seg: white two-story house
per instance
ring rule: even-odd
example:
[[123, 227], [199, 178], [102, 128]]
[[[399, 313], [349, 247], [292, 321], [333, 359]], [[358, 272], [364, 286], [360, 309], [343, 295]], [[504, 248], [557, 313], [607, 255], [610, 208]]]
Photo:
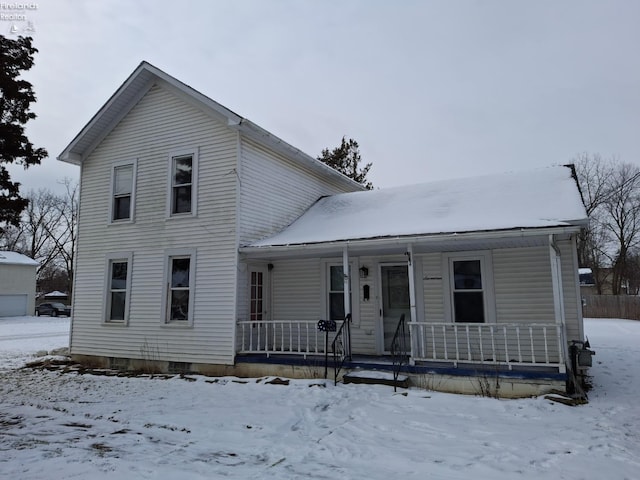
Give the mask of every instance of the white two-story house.
[[[395, 367], [415, 379], [438, 379], [439, 388], [468, 392], [475, 376], [490, 374], [501, 382], [503, 394], [525, 394], [563, 385], [572, 370], [568, 342], [583, 339], [575, 240], [587, 220], [572, 168], [564, 167], [370, 191], [144, 61], [57, 158], [81, 166], [79, 226], [70, 349], [73, 357], [85, 363], [121, 368], [242, 375], [308, 375], [341, 362], [344, 372], [365, 366], [385, 371], [398, 355], [406, 360]], [[319, 331], [318, 320], [335, 321], [336, 331]], [[336, 351], [336, 359], [324, 355]]]

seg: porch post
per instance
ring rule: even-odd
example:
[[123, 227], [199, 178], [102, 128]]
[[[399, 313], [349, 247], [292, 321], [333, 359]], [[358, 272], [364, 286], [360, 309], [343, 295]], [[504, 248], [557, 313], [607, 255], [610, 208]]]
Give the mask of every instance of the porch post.
[[567, 350], [565, 326], [564, 297], [562, 284], [560, 251], [555, 243], [555, 239], [553, 235], [549, 235], [549, 245], [552, 281], [555, 321], [558, 326], [560, 334], [558, 339], [559, 345], [559, 351], [565, 364], [560, 366], [560, 372], [565, 373], [568, 360], [567, 355]]
[[344, 285], [343, 289], [344, 305], [345, 319], [348, 314], [352, 313], [351, 312], [351, 306], [350, 283], [350, 277], [349, 260], [348, 249], [346, 245], [343, 250], [343, 273]]
[[[413, 248], [411, 243], [407, 245], [408, 272], [410, 307], [410, 323], [415, 323], [417, 320], [416, 304], [415, 281], [415, 276], [413, 256]], [[409, 332], [410, 354], [409, 360], [410, 364], [414, 365], [413, 354], [413, 344], [412, 325], [409, 325]]]
[[414, 268], [413, 255], [413, 251], [412, 244], [407, 244], [408, 270], [409, 289], [410, 303], [410, 322], [416, 322], [417, 318], [416, 309], [415, 281]]

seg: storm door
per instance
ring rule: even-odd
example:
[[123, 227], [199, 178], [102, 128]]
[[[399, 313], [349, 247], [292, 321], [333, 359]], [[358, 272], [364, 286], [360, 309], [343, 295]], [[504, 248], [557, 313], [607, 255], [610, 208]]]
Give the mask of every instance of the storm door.
[[[380, 274], [381, 296], [382, 301], [380, 315], [381, 315], [383, 348], [384, 353], [389, 353], [391, 349], [391, 344], [399, 321], [402, 314], [405, 314], [405, 321], [407, 322], [411, 319], [410, 312], [410, 304], [409, 285], [408, 268], [406, 264], [394, 264], [392, 265], [380, 265]], [[406, 328], [406, 339], [408, 344], [408, 328]]]

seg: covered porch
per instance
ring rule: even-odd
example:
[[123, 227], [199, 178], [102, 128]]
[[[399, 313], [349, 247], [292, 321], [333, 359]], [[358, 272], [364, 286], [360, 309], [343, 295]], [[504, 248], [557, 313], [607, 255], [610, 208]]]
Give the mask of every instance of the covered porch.
[[[564, 302], [566, 298], [560, 244], [570, 253], [573, 230], [557, 228], [351, 241], [263, 249], [252, 247], [241, 250], [246, 268], [246, 311], [236, 324], [236, 362], [318, 365], [326, 361], [332, 368], [339, 362], [343, 369], [368, 368], [418, 373], [438, 370], [463, 373], [488, 371], [508, 375], [565, 375], [567, 362], [567, 334]], [[525, 276], [516, 284], [502, 272], [509, 267], [509, 258], [519, 258], [523, 265], [535, 264], [537, 269], [533, 281]], [[544, 296], [545, 309], [525, 305], [509, 306], [521, 297], [524, 304], [534, 296]], [[305, 298], [320, 297], [306, 308], [292, 299], [299, 288]], [[326, 332], [318, 328], [319, 321], [335, 320], [335, 331]], [[535, 294], [518, 293], [528, 288], [529, 283]], [[564, 278], [572, 278], [567, 270]]]

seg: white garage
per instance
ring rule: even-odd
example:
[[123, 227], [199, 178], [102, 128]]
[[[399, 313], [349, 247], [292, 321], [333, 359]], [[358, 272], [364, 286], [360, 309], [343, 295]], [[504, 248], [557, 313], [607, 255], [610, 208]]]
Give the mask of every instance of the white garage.
[[36, 279], [36, 271], [38, 263], [32, 259], [24, 255], [14, 252], [0, 251], [0, 317], [15, 316], [33, 315], [35, 307]]

